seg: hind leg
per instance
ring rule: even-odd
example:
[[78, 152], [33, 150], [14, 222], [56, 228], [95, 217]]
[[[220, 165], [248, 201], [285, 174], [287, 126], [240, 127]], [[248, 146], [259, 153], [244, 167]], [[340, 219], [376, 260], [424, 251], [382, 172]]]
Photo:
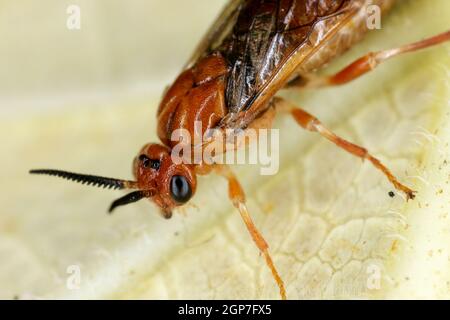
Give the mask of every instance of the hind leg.
[[300, 76], [289, 82], [286, 88], [315, 88], [329, 86], [342, 85], [354, 80], [376, 68], [380, 64], [390, 59], [399, 55], [424, 49], [443, 43], [450, 40], [450, 31], [447, 31], [438, 35], [413, 43], [402, 46], [397, 48], [375, 52], [371, 52], [355, 61], [334, 75], [321, 77], [309, 76]]

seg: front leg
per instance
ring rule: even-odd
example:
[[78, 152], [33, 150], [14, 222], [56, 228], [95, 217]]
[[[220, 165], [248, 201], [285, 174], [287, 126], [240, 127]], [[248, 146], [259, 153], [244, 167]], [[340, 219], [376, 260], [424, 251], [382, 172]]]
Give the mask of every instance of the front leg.
[[340, 137], [323, 125], [318, 119], [307, 112], [284, 99], [277, 96], [274, 100], [275, 107], [280, 111], [289, 113], [302, 128], [313, 132], [317, 132], [324, 137], [346, 151], [364, 160], [370, 161], [374, 166], [376, 168], [382, 172], [393, 185], [398, 190], [402, 192], [406, 195], [407, 200], [415, 198], [414, 191], [401, 183], [399, 181], [386, 166], [381, 163], [381, 161], [369, 153], [367, 149], [352, 143]]
[[276, 268], [270, 255], [268, 245], [262, 235], [254, 224], [246, 206], [245, 194], [239, 182], [234, 174], [228, 166], [224, 165], [216, 165], [214, 168], [217, 173], [228, 180], [228, 185], [229, 197], [235, 208], [237, 208], [255, 244], [263, 255], [275, 281], [278, 285], [281, 297], [284, 301], [286, 298], [286, 293], [283, 281], [280, 276]]

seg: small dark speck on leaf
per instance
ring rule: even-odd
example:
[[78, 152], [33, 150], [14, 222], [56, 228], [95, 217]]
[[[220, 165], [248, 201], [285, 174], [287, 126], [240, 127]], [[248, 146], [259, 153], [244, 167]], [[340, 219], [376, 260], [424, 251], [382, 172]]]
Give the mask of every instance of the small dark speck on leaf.
[[391, 190], [388, 194], [392, 199], [395, 195], [396, 194], [392, 191]]

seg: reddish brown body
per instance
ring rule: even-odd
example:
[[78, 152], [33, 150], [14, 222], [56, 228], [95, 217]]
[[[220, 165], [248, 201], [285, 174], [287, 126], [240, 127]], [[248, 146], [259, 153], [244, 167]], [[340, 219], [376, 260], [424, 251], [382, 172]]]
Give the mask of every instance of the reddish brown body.
[[[201, 121], [203, 130], [215, 127], [245, 128], [257, 117], [261, 116], [269, 107], [272, 96], [290, 80], [302, 74], [308, 73], [322, 66], [335, 56], [346, 50], [366, 32], [365, 15], [361, 13], [367, 0], [301, 0], [277, 1], [249, 0], [247, 1], [232, 1], [219, 20], [217, 27], [212, 29], [194, 55], [189, 66], [176, 80], [164, 96], [158, 111], [158, 136], [165, 145], [173, 147], [170, 137], [173, 130], [182, 128], [186, 129], [193, 134], [194, 121]], [[391, 0], [375, 0], [370, 2], [378, 5], [383, 9], [387, 8], [395, 1]]]
[[194, 137], [194, 122], [199, 120], [202, 124], [203, 133], [208, 129], [217, 126], [224, 117], [228, 113], [225, 98], [225, 92], [228, 69], [226, 62], [220, 54], [211, 54], [200, 61], [193, 67], [189, 68], [180, 75], [172, 86], [167, 92], [161, 103], [158, 113], [158, 135], [162, 142], [172, 148], [177, 141], [171, 141], [171, 135], [174, 130], [179, 129], [187, 129]]
[[[269, 253], [267, 244], [253, 223], [245, 204], [245, 195], [237, 179], [227, 166], [213, 164], [180, 162], [172, 153], [178, 142], [171, 139], [174, 132], [182, 128], [192, 136], [213, 128], [221, 130], [227, 129], [268, 128], [276, 111], [288, 112], [301, 127], [318, 133], [346, 151], [364, 160], [368, 160], [387, 177], [396, 189], [404, 193], [407, 199], [414, 199], [414, 192], [403, 184], [376, 158], [365, 149], [338, 136], [328, 129], [316, 118], [300, 108], [274, 95], [284, 87], [336, 85], [348, 82], [371, 70], [380, 63], [394, 56], [428, 47], [450, 39], [450, 32], [395, 49], [370, 53], [335, 75], [311, 80], [309, 74], [346, 50], [363, 36], [366, 30], [366, 5], [376, 5], [382, 10], [387, 10], [395, 0], [231, 0], [199, 46], [185, 69], [166, 92], [157, 112], [158, 122], [157, 132], [162, 144], [148, 144], [143, 147], [134, 161], [133, 171], [137, 181], [129, 181], [78, 174], [57, 170], [33, 170], [32, 173], [55, 175], [80, 182], [115, 188], [137, 190], [113, 202], [110, 211], [119, 206], [147, 198], [155, 202], [166, 218], [170, 218], [173, 209], [188, 202], [195, 192], [197, 184], [196, 174], [206, 174], [213, 171], [225, 177], [228, 181], [230, 199], [239, 212], [252, 238], [265, 259], [279, 287], [282, 299], [286, 296], [283, 282], [276, 269]], [[202, 132], [195, 132], [195, 122], [202, 123]], [[199, 147], [190, 143], [189, 148]]]

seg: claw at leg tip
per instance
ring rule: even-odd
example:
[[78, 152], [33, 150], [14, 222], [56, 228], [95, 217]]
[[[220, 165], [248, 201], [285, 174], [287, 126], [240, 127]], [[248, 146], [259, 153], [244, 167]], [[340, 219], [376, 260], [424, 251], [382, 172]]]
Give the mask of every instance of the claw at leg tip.
[[414, 200], [416, 196], [417, 191], [411, 191], [413, 190], [406, 192], [407, 201], [410, 200]]

